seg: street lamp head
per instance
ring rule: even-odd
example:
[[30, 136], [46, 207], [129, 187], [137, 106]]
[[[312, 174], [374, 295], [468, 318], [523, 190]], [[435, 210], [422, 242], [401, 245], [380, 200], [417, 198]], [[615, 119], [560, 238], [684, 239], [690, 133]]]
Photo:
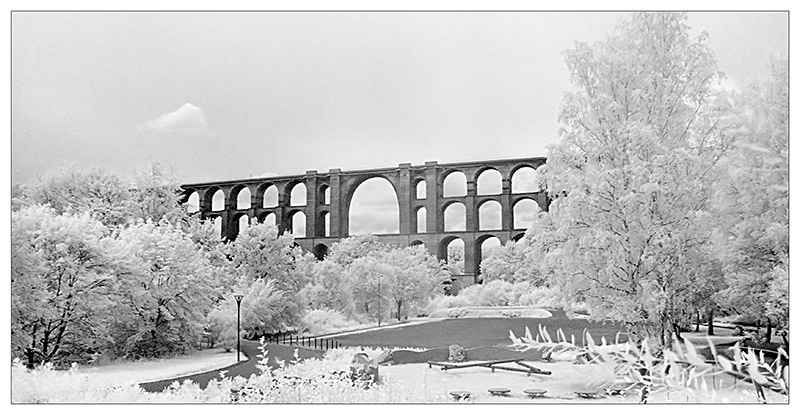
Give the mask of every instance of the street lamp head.
[[239, 303], [243, 300], [244, 294], [234, 293], [233, 295], [238, 304]]

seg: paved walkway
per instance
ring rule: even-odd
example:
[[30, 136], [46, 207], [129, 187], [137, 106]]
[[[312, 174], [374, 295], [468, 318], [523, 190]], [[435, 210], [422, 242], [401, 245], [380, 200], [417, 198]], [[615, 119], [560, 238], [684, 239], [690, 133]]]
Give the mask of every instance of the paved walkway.
[[[158, 381], [139, 384], [147, 392], [161, 392], [174, 382], [177, 381], [182, 384], [187, 379], [197, 384], [203, 389], [206, 387], [211, 379], [221, 379], [220, 372], [226, 371], [225, 377], [232, 378], [239, 376], [247, 378], [254, 374], [259, 374], [260, 372], [256, 367], [258, 356], [261, 352], [259, 349], [260, 343], [256, 341], [241, 340], [241, 352], [248, 357], [248, 361], [243, 361], [227, 367], [196, 374], [184, 376]], [[294, 350], [298, 347], [292, 347], [275, 344], [267, 344], [268, 356], [269, 356], [268, 365], [272, 368], [278, 368], [275, 358], [290, 361], [294, 358]], [[299, 349], [299, 356], [301, 360], [311, 358], [322, 358], [324, 353], [322, 351], [303, 349]]]

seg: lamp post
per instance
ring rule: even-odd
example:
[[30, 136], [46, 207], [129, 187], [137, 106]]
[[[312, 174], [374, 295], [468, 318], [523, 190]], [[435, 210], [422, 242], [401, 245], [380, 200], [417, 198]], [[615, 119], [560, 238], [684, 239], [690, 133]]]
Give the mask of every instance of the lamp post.
[[244, 296], [243, 294], [234, 294], [234, 297], [237, 303], [237, 362], [241, 361], [240, 360], [240, 308], [241, 302]]
[[378, 274], [378, 327], [380, 327], [381, 321], [381, 294], [380, 283], [382, 274]]

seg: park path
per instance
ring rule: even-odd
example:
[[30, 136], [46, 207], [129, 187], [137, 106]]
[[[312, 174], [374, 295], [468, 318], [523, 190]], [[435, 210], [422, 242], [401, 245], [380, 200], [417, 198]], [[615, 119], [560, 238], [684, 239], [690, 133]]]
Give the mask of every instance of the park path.
[[[182, 383], [187, 379], [199, 385], [201, 389], [205, 389], [211, 379], [221, 380], [220, 372], [225, 371], [225, 377], [232, 378], [239, 376], [247, 378], [254, 374], [259, 374], [260, 370], [255, 367], [259, 359], [258, 355], [262, 352], [259, 349], [260, 343], [256, 341], [241, 340], [241, 351], [249, 359], [230, 366], [201, 373], [177, 377], [158, 381], [143, 383], [138, 385], [147, 392], [161, 392], [167, 388], [175, 381]], [[268, 365], [273, 369], [278, 367], [277, 359], [288, 361], [294, 360], [294, 351], [299, 348], [275, 344], [266, 344], [269, 358]], [[300, 348], [298, 353], [300, 360], [311, 358], [321, 358], [325, 352]]]

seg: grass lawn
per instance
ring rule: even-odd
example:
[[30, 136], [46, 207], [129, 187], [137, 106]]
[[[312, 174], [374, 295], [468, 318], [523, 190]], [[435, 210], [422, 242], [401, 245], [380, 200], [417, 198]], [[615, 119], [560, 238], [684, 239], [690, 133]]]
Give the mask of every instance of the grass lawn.
[[[170, 358], [134, 361], [120, 361], [100, 366], [79, 366], [78, 373], [86, 376], [98, 384], [111, 385], [122, 385], [148, 382], [208, 371], [225, 367], [236, 363], [236, 352], [226, 352], [221, 348], [199, 350], [189, 355]], [[246, 356], [242, 355], [241, 360], [247, 360]]]
[[[383, 378], [396, 382], [404, 388], [403, 393], [418, 397], [419, 402], [428, 402], [437, 399], [453, 402], [448, 393], [454, 391], [469, 391], [472, 397], [466, 402], [487, 403], [520, 403], [537, 404], [570, 403], [589, 404], [593, 403], [618, 404], [628, 403], [637, 404], [639, 400], [636, 390], [629, 391], [623, 396], [608, 396], [602, 393], [598, 399], [585, 399], [577, 396], [576, 391], [600, 391], [615, 380], [613, 363], [588, 364], [578, 365], [566, 362], [545, 363], [541, 362], [529, 362], [539, 368], [553, 372], [550, 376], [527, 375], [498, 370], [493, 373], [489, 369], [477, 367], [445, 371], [422, 364], [411, 364], [381, 367], [380, 374]], [[688, 393], [681, 389], [660, 387], [652, 392], [648, 401], [652, 403], [758, 403], [753, 385], [735, 379], [728, 375], [703, 375], [708, 387]], [[767, 402], [772, 403], [787, 403], [787, 397], [767, 390]], [[547, 397], [532, 399], [524, 393], [524, 389], [545, 389]], [[488, 392], [488, 388], [506, 388], [511, 390], [509, 396], [493, 396]]]
[[581, 345], [585, 328], [598, 343], [603, 335], [609, 343], [613, 343], [617, 333], [621, 331], [620, 341], [628, 340], [623, 327], [617, 324], [592, 322], [585, 319], [555, 318], [509, 318], [505, 317], [497, 318], [487, 317], [483, 318], [462, 318], [433, 321], [425, 324], [403, 325], [382, 330], [353, 333], [332, 337], [345, 346], [391, 347], [427, 348], [446, 347], [455, 343], [466, 348], [485, 346], [510, 345], [509, 331], [513, 331], [516, 337], [524, 336], [527, 326], [535, 339], [540, 323], [547, 331], [555, 342], [557, 329], [561, 328], [568, 340], [574, 334], [577, 345]]

